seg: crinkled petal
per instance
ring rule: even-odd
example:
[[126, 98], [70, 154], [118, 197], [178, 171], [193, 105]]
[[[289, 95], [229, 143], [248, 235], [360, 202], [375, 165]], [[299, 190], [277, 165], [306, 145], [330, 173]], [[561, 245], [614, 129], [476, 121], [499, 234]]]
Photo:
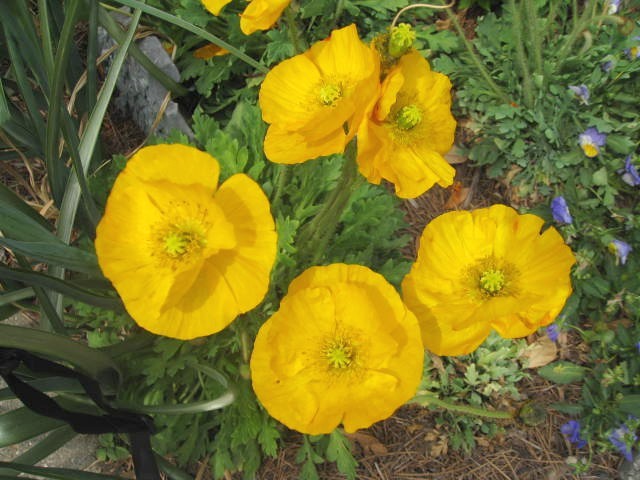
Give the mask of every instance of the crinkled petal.
[[280, 17], [285, 8], [288, 6], [291, 0], [252, 0], [240, 16], [240, 28], [245, 35], [249, 35], [259, 30], [266, 30], [272, 27]]

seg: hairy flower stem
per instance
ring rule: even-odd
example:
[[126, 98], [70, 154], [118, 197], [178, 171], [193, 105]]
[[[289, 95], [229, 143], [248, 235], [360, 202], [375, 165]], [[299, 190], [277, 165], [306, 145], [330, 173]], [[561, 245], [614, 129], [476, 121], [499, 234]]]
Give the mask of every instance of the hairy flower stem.
[[307, 47], [306, 43], [301, 36], [296, 22], [294, 9], [296, 6], [294, 2], [290, 2], [292, 3], [286, 8], [284, 17], [288, 28], [289, 37], [294, 49], [295, 54], [300, 54], [306, 51]]
[[533, 108], [534, 98], [530, 71], [524, 45], [523, 32], [523, 26], [521, 13], [514, 0], [509, 0], [509, 6], [512, 11], [513, 20], [512, 25], [512, 30], [514, 35], [514, 39], [516, 55], [516, 59], [520, 67], [522, 78], [524, 105], [528, 108]]
[[303, 250], [303, 255], [309, 259], [309, 263], [313, 265], [317, 263], [325, 253], [326, 248], [335, 233], [339, 220], [348, 204], [358, 176], [355, 158], [357, 150], [354, 140], [347, 146], [344, 156], [344, 161], [340, 178], [334, 190], [330, 192], [325, 202], [318, 213], [300, 234], [299, 240]]
[[513, 420], [515, 416], [515, 413], [504, 411], [493, 411], [482, 408], [464, 405], [460, 405], [436, 398], [436, 397], [429, 395], [418, 395], [412, 399], [409, 403], [417, 404], [424, 407], [435, 406], [433, 407], [444, 408], [450, 411], [465, 414], [480, 416], [488, 418], [508, 420]]
[[524, 6], [525, 18], [529, 19], [527, 26], [527, 30], [529, 38], [528, 42], [532, 53], [534, 65], [534, 73], [544, 76], [542, 52], [542, 36], [539, 31], [538, 14], [538, 10], [535, 4], [534, 0], [524, 0]]
[[487, 84], [497, 97], [501, 99], [505, 103], [511, 103], [511, 101], [504, 91], [494, 82], [490, 74], [479, 57], [476, 53], [473, 46], [470, 41], [466, 38], [465, 33], [461, 26], [457, 17], [454, 13], [449, 10], [446, 10], [449, 18], [452, 22], [458, 34], [471, 58], [472, 62]]
[[277, 212], [280, 204], [283, 192], [290, 180], [292, 175], [292, 167], [289, 165], [281, 164], [277, 166], [277, 182], [274, 190], [271, 204], [272, 206], [272, 212]]

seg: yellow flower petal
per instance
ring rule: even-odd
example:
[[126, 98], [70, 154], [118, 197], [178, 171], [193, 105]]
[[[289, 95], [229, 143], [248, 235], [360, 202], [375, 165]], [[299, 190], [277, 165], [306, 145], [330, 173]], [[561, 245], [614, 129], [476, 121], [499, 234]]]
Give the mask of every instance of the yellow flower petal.
[[291, 132], [278, 129], [277, 125], [273, 125], [268, 128], [264, 143], [264, 148], [265, 154], [272, 162], [286, 164], [294, 164], [303, 162], [309, 159], [343, 152], [346, 140], [346, 135], [342, 129], [332, 132], [326, 137], [315, 140], [309, 138], [301, 131], [295, 131]]
[[416, 262], [402, 284], [403, 297], [407, 305], [419, 319], [425, 346], [439, 355], [458, 355], [472, 352], [494, 328], [504, 338], [519, 338], [533, 333], [537, 328], [550, 324], [559, 313], [571, 292], [570, 271], [575, 259], [558, 232], [553, 227], [540, 234], [543, 220], [533, 215], [520, 215], [511, 208], [501, 204], [469, 212], [450, 212], [435, 219], [424, 229]]
[[201, 0], [205, 8], [214, 15], [218, 16], [222, 8], [232, 1], [230, 0]]
[[251, 360], [252, 382], [258, 398], [272, 416], [291, 428], [310, 434], [329, 433], [341, 423], [351, 432], [388, 417], [414, 394], [421, 376], [423, 349], [416, 318], [401, 302], [395, 289], [380, 276], [365, 267], [354, 265], [335, 264], [324, 267], [312, 267], [293, 281], [277, 312], [263, 325], [257, 336]]
[[[359, 39], [355, 25], [332, 32], [329, 39], [317, 43], [306, 52], [284, 61], [275, 67], [267, 74], [260, 90], [259, 101], [263, 117], [270, 127], [265, 149], [268, 158], [279, 163], [298, 163], [331, 153], [343, 152], [347, 142], [355, 136], [359, 125], [372, 109], [378, 94], [379, 58], [376, 52], [362, 43]], [[294, 156], [295, 160], [288, 160], [277, 154], [301, 141], [305, 144]], [[291, 135], [294, 139], [284, 139], [284, 135]], [[342, 144], [338, 145], [337, 139], [342, 138]]]
[[361, 123], [358, 133], [358, 154], [357, 159], [360, 171], [371, 183], [377, 183], [384, 178], [395, 184], [397, 195], [403, 198], [416, 198], [437, 183], [442, 186], [452, 185], [455, 171], [442, 156], [450, 149], [453, 143], [456, 123], [450, 111], [451, 98], [450, 93], [451, 84], [446, 76], [431, 71], [428, 62], [414, 51], [403, 56], [395, 67], [387, 76], [382, 86], [382, 92], [372, 117]]
[[240, 28], [245, 35], [249, 35], [259, 30], [266, 30], [272, 27], [279, 18], [284, 10], [292, 0], [252, 0], [241, 15], [240, 22]]
[[270, 270], [274, 262], [277, 241], [268, 201], [258, 185], [243, 174], [231, 178], [217, 190], [218, 163], [212, 157], [191, 147], [171, 145], [142, 148], [129, 162], [114, 184], [104, 215], [97, 229], [96, 250], [101, 268], [119, 293], [129, 313], [140, 326], [154, 333], [181, 339], [188, 339], [215, 333], [230, 323], [237, 315], [253, 308], [263, 299], [268, 287]]

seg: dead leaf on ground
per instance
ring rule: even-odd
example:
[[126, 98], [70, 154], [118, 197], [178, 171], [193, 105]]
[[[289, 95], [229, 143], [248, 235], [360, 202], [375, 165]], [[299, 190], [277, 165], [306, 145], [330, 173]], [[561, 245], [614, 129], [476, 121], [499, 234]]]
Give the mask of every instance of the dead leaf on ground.
[[556, 359], [558, 352], [557, 344], [546, 336], [540, 338], [526, 348], [521, 356], [525, 361], [525, 368], [536, 368], [544, 366], [550, 363]]
[[460, 148], [456, 146], [453, 146], [448, 153], [445, 154], [444, 157], [448, 163], [453, 165], [456, 164], [460, 164], [464, 163], [469, 159], [465, 154], [464, 156], [464, 151]]
[[451, 193], [447, 201], [444, 206], [444, 209], [454, 209], [461, 205], [467, 197], [471, 188], [462, 187], [462, 183], [456, 181], [451, 188]]
[[344, 434], [351, 440], [358, 443], [362, 450], [363, 454], [367, 455], [371, 454], [376, 456], [380, 456], [388, 453], [387, 447], [380, 442], [377, 438], [372, 435], [366, 433], [358, 432]]

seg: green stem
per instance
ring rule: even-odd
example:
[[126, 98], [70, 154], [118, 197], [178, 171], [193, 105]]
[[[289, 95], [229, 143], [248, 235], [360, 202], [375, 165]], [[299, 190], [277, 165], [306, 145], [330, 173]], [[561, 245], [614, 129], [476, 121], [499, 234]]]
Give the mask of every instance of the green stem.
[[471, 58], [473, 64], [477, 69], [487, 84], [497, 97], [501, 99], [505, 103], [510, 103], [511, 101], [504, 91], [494, 82], [490, 74], [476, 53], [473, 46], [470, 41], [466, 38], [465, 33], [460, 24], [455, 14], [448, 10], [447, 11], [447, 15], [452, 22], [458, 34]]
[[496, 419], [513, 420], [515, 415], [514, 413], [505, 411], [493, 411], [482, 408], [465, 405], [461, 405], [442, 400], [427, 394], [419, 395], [413, 398], [409, 403], [417, 404], [424, 407], [435, 406], [433, 407], [444, 408], [454, 412]]
[[355, 158], [357, 151], [355, 141], [351, 141], [347, 147], [344, 156], [344, 161], [340, 178], [335, 188], [329, 195], [318, 213], [300, 234], [300, 244], [303, 250], [303, 254], [308, 256], [312, 265], [317, 264], [324, 254], [329, 241], [333, 238], [338, 224], [343, 213], [349, 202], [358, 174]]
[[516, 59], [519, 65], [521, 71], [522, 77], [524, 103], [527, 108], [532, 108], [533, 104], [533, 94], [531, 76], [524, 46], [523, 33], [523, 24], [519, 8], [516, 5], [515, 0], [510, 0], [509, 5], [512, 11], [513, 20], [512, 23], [512, 30], [514, 35], [514, 39], [516, 55]]
[[282, 164], [277, 166], [277, 182], [273, 193], [272, 206], [272, 211], [275, 213], [279, 207], [281, 200], [283, 192], [290, 180], [292, 175], [292, 166]]
[[285, 21], [288, 27], [288, 31], [290, 40], [294, 48], [294, 52], [297, 54], [303, 53], [307, 49], [306, 42], [301, 38], [299, 29], [296, 22], [294, 10], [295, 6], [293, 2], [285, 9]]
[[533, 0], [524, 0], [524, 4], [526, 16], [529, 20], [527, 27], [527, 29], [529, 36], [529, 44], [532, 52], [534, 63], [534, 73], [542, 75], [544, 74], [543, 68], [542, 47], [542, 36], [538, 28], [538, 13], [537, 8]]

